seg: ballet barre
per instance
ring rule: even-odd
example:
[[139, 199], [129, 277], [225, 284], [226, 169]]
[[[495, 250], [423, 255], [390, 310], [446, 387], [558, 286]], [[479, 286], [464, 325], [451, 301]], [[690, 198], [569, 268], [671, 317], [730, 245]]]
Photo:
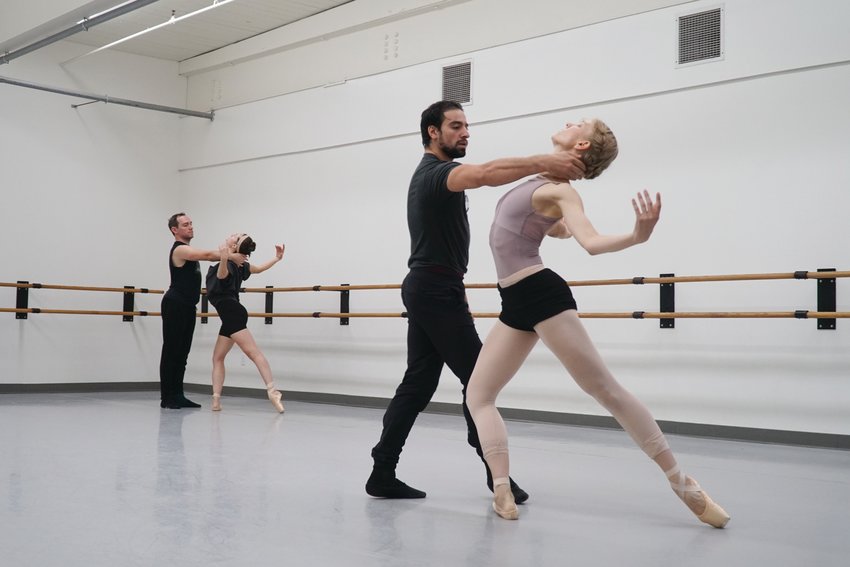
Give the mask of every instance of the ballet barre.
[[[578, 312], [579, 317], [589, 319], [659, 319], [661, 328], [674, 328], [676, 319], [729, 319], [733, 318], [764, 319], [817, 319], [818, 329], [834, 330], [838, 318], [850, 318], [850, 312], [836, 312], [836, 279], [850, 277], [850, 271], [839, 271], [833, 268], [824, 268], [813, 271], [687, 276], [663, 274], [657, 277], [641, 277], [567, 281], [570, 287], [625, 285], [660, 285], [660, 309], [656, 311], [604, 312]], [[675, 311], [675, 284], [684, 283], [791, 280], [817, 280], [817, 310], [769, 311], [711, 311], [699, 312]], [[29, 314], [60, 314], [121, 316], [125, 322], [132, 322], [135, 317], [160, 316], [158, 311], [135, 310], [135, 294], [164, 294], [163, 290], [132, 286], [107, 287], [45, 284], [20, 281], [13, 283], [0, 281], [0, 287], [16, 287], [16, 308], [0, 308], [0, 312], [15, 313], [17, 319], [27, 319]], [[341, 325], [348, 325], [352, 318], [406, 318], [406, 312], [350, 312], [350, 292], [355, 291], [401, 289], [401, 284], [340, 284], [287, 287], [242, 288], [243, 293], [265, 293], [265, 311], [249, 313], [249, 317], [264, 318], [266, 324], [271, 324], [274, 318], [322, 318], [339, 319]], [[123, 309], [119, 311], [70, 309], [29, 308], [29, 293], [31, 289], [122, 293]], [[340, 308], [338, 312], [274, 312], [273, 294], [294, 292], [340, 292]], [[210, 311], [205, 291], [202, 290], [200, 317], [203, 324], [217, 315]], [[468, 289], [496, 289], [495, 283], [473, 283], [464, 285]], [[496, 318], [499, 313], [472, 312], [474, 318]]]

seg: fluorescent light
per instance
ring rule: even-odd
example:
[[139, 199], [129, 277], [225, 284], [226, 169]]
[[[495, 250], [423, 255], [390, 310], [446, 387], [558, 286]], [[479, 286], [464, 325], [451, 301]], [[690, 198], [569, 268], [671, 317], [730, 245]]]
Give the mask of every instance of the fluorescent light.
[[70, 63], [87, 56], [110, 48], [155, 30], [171, 25], [234, 1], [235, 0], [213, 0], [213, 3], [210, 5], [179, 17], [175, 17], [174, 12], [169, 20], [160, 24], [153, 26], [120, 39], [86, 53], [70, 59], [64, 62], [63, 65]]

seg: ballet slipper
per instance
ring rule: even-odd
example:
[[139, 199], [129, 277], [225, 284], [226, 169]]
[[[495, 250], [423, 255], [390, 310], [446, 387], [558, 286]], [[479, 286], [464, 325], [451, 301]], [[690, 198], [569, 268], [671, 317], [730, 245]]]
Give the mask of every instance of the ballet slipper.
[[283, 413], [285, 411], [282, 402], [282, 396], [281, 392], [274, 389], [274, 386], [270, 386], [267, 391], [269, 399], [275, 408], [279, 413]]
[[[701, 488], [698, 483], [691, 478], [686, 476], [682, 473], [678, 465], [666, 472], [665, 473], [670, 481], [671, 487], [687, 506], [686, 493], [698, 493], [702, 498], [705, 504], [705, 508], [701, 514], [694, 513], [699, 520], [716, 528], [724, 528], [730, 519], [729, 514], [720, 506], [713, 501]], [[689, 478], [693, 484], [686, 483]]]
[[221, 408], [222, 409], [220, 400], [221, 396], [220, 394], [213, 394], [212, 397], [212, 411], [221, 411]]
[[507, 520], [518, 520], [518, 511], [512, 491], [509, 484], [500, 484], [494, 487], [494, 498], [492, 506], [494, 511], [501, 517]]

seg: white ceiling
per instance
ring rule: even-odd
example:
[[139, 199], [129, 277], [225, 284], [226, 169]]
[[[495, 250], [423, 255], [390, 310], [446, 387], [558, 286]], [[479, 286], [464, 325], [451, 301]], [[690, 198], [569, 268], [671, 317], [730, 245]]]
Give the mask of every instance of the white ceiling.
[[[223, 47], [345, 4], [352, 0], [236, 0], [187, 19], [158, 29], [117, 45], [111, 49], [167, 60], [182, 61]], [[158, 0], [131, 12], [70, 36], [65, 40], [97, 48], [169, 20], [173, 14], [178, 17], [212, 5], [215, 0]], [[8, 40], [0, 39], [0, 52], [11, 52], [76, 25], [81, 19], [126, 3], [126, 0], [96, 0], [66, 14], [52, 14], [37, 25], [28, 25], [30, 29]]]

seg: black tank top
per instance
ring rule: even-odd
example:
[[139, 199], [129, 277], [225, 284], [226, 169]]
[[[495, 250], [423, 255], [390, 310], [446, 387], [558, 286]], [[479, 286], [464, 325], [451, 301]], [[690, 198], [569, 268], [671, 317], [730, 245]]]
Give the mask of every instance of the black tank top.
[[171, 282], [169, 288], [163, 296], [170, 299], [176, 300], [189, 305], [194, 306], [199, 302], [200, 296], [201, 281], [202, 277], [199, 262], [195, 261], [186, 260], [182, 267], [177, 267], [173, 265], [172, 257], [174, 250], [179, 246], [187, 244], [179, 241], [175, 241], [169, 253], [169, 266]]

